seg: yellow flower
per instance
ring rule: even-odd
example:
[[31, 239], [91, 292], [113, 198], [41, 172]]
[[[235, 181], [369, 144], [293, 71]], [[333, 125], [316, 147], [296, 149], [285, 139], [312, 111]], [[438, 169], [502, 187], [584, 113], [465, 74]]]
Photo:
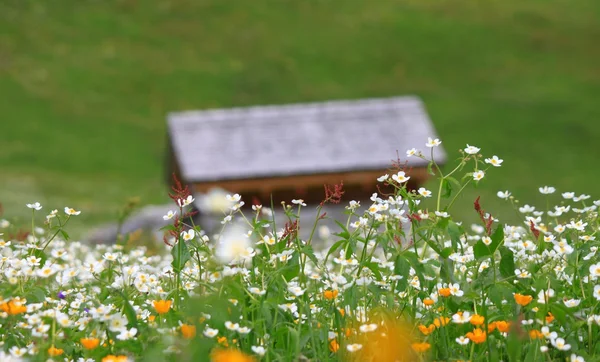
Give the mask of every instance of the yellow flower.
[[470, 323], [476, 326], [482, 325], [483, 324], [485, 319], [483, 316], [477, 314], [473, 314], [475, 315], [471, 316]]
[[541, 331], [533, 329], [529, 331], [529, 335], [531, 339], [540, 339], [544, 338], [543, 332], [542, 334]]
[[214, 349], [211, 355], [211, 362], [256, 362], [256, 359], [251, 356], [249, 356], [238, 350], [234, 349]]
[[220, 336], [222, 337], [218, 337], [217, 340], [218, 343], [226, 347], [230, 346], [229, 345], [226, 337], [224, 336]]
[[510, 327], [510, 323], [506, 321], [495, 321], [497, 329], [501, 332], [506, 333], [509, 331]]
[[423, 304], [427, 306], [430, 306], [434, 304], [435, 302], [435, 301], [429, 298], [427, 298], [423, 300]]
[[434, 324], [430, 324], [428, 328], [424, 325], [419, 325], [418, 328], [421, 332], [422, 333], [426, 336], [430, 334], [434, 331], [436, 327]]
[[325, 299], [330, 300], [335, 299], [338, 295], [338, 290], [327, 290], [323, 292], [323, 295]]
[[124, 355], [107, 355], [100, 361], [105, 362], [128, 362], [128, 357]]
[[340, 347], [338, 342], [334, 339], [330, 341], [329, 346], [329, 350], [334, 353], [336, 353], [339, 349]]
[[48, 354], [53, 357], [62, 355], [64, 352], [64, 350], [62, 349], [57, 348], [53, 346], [48, 349]]
[[155, 300], [154, 302], [153, 300], [153, 305], [157, 313], [161, 314], [165, 314], [166, 313], [170, 310], [172, 302], [171, 300]]
[[487, 336], [485, 332], [478, 328], [477, 328], [472, 331], [474, 332], [467, 332], [466, 337], [470, 339], [473, 343], [478, 344], [483, 343], [486, 339]]
[[189, 339], [193, 339], [196, 335], [196, 328], [194, 325], [182, 324], [180, 328], [181, 328], [181, 332], [184, 338]]
[[18, 298], [0, 304], [0, 310], [9, 314], [10, 315], [15, 315], [27, 312], [27, 308], [24, 303], [25, 302]]
[[433, 324], [438, 328], [442, 327], [440, 326], [445, 326], [449, 323], [450, 319], [451, 318], [445, 317], [440, 317], [435, 319], [434, 318]]
[[527, 306], [533, 299], [533, 297], [528, 295], [524, 295], [517, 293], [515, 293], [514, 296], [516, 303], [522, 306]]
[[451, 295], [451, 291], [450, 288], [441, 288], [438, 290], [438, 294], [443, 297], [449, 297]]
[[421, 353], [425, 352], [430, 349], [431, 345], [430, 344], [426, 342], [421, 342], [423, 343], [413, 343], [411, 344], [411, 348], [416, 352]]
[[92, 350], [98, 347], [99, 345], [100, 340], [97, 338], [82, 338], [81, 337], [80, 342], [84, 348], [88, 350]]

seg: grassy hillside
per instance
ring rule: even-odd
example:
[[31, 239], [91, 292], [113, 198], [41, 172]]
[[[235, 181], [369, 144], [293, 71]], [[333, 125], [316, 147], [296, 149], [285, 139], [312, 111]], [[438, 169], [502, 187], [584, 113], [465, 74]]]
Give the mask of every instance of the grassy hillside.
[[536, 186], [551, 184], [562, 190], [597, 194], [600, 123], [600, 46], [600, 2], [591, 0], [469, 1], [359, 1], [252, 1], [194, 0], [52, 1], [5, 0], [0, 3], [0, 200], [11, 214], [29, 215], [23, 204], [36, 200], [50, 207], [73, 206], [84, 210], [82, 221], [98, 222], [110, 219], [116, 209], [128, 196], [140, 196], [145, 203], [165, 201], [163, 169], [166, 113], [170, 111], [214, 107], [414, 94], [422, 97], [449, 154], [468, 143], [482, 146], [484, 154], [499, 154], [506, 162], [484, 184], [486, 191], [471, 191], [464, 200], [467, 204], [478, 193], [490, 200], [498, 189], [511, 189], [517, 196], [540, 201]]

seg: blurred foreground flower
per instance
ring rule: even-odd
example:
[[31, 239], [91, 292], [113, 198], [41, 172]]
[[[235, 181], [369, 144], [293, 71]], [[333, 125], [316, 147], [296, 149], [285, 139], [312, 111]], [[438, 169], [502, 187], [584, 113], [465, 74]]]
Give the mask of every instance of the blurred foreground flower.
[[211, 354], [211, 362], [256, 362], [255, 358], [247, 355], [240, 351], [235, 349], [215, 349]]
[[[372, 361], [383, 362], [410, 361], [419, 360], [413, 349], [412, 345], [415, 342], [411, 335], [411, 327], [403, 321], [385, 317], [375, 332], [371, 333], [362, 333], [357, 343], [363, 346], [361, 350], [356, 353], [355, 361]], [[420, 343], [424, 345], [428, 343]]]

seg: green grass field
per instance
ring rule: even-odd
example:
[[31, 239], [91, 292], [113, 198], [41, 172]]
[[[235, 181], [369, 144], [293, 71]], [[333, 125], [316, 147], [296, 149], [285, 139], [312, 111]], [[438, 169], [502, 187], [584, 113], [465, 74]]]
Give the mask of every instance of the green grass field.
[[480, 189], [468, 192], [464, 199], [465, 205], [481, 193], [484, 205], [491, 203], [499, 189], [510, 189], [517, 197], [538, 203], [543, 201], [536, 188], [548, 183], [563, 191], [597, 194], [600, 127], [600, 2], [592, 0], [418, 1], [364, 0], [296, 1], [195, 0], [47, 1], [8, 0], [0, 2], [0, 199], [9, 217], [28, 217], [25, 202], [40, 201], [49, 209], [70, 206], [83, 210], [81, 225], [113, 220], [116, 209], [130, 196], [140, 196], [145, 204], [166, 201], [164, 169], [166, 112], [216, 107], [414, 94], [422, 97], [450, 156], [467, 143], [478, 145], [486, 155], [497, 154], [505, 160], [504, 167], [491, 173]]

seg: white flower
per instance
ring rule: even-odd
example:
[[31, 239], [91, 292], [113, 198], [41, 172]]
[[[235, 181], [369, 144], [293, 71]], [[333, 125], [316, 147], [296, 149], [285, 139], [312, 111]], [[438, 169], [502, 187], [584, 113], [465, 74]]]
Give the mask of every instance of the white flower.
[[292, 202], [294, 204], [303, 206], [307, 206], [307, 204], [303, 202], [305, 201], [302, 199], [293, 199]]
[[82, 212], [80, 211], [76, 211], [75, 209], [67, 207], [66, 208], [65, 206], [64, 211], [67, 215], [71, 215], [71, 216], [75, 215], [75, 216], [80, 214]]
[[480, 148], [473, 146], [471, 146], [467, 144], [467, 146], [464, 150], [465, 153], [472, 155], [477, 154], [480, 150]]
[[241, 195], [237, 194], [232, 195], [228, 194], [225, 196], [226, 200], [231, 202], [234, 203], [238, 203], [241, 199]]
[[483, 236], [485, 237], [482, 237], [481, 241], [487, 246], [488, 246], [492, 243], [492, 239], [488, 236]]
[[365, 324], [360, 326], [359, 329], [362, 333], [366, 333], [375, 331], [378, 327], [377, 324], [372, 323], [374, 324]]
[[38, 202], [36, 202], [32, 204], [26, 204], [27, 207], [31, 209], [35, 209], [37, 211], [41, 210], [42, 208], [41, 204]]
[[451, 216], [446, 212], [445, 211], [443, 212], [435, 211], [435, 215], [442, 218], [447, 218]]
[[448, 285], [448, 289], [449, 288], [452, 295], [460, 297], [463, 296], [464, 292], [460, 289], [460, 285], [457, 283], [452, 284]]
[[600, 262], [594, 264], [589, 267], [590, 277], [592, 277], [594, 279], [598, 279], [596, 278], [600, 277]]
[[535, 211], [535, 207], [531, 206], [527, 204], [523, 205], [525, 206], [519, 207], [519, 211], [522, 213], [530, 213], [534, 211]]
[[173, 211], [169, 210], [166, 215], [163, 216], [163, 220], [168, 220], [172, 219], [175, 215], [175, 213]]
[[600, 285], [596, 285], [594, 288], [593, 294], [596, 299], [600, 301]]
[[582, 357], [575, 354], [571, 354], [570, 358], [570, 362], [585, 362], [585, 359]]
[[226, 321], [225, 323], [225, 327], [229, 330], [233, 331], [237, 331], [240, 327], [238, 323], [234, 323], [230, 321]]
[[114, 314], [110, 316], [109, 326], [109, 330], [113, 332], [121, 332], [126, 329], [127, 324], [128, 322], [127, 318], [119, 314]]
[[544, 346], [540, 346], [540, 350], [542, 353], [546, 353], [549, 349], [548, 346], [542, 345]]
[[512, 194], [508, 191], [498, 191], [497, 195], [499, 198], [507, 200], [511, 195]]
[[298, 297], [298, 296], [302, 296], [304, 294], [305, 290], [298, 286], [292, 285], [290, 286], [288, 286], [288, 291], [292, 294]]
[[529, 278], [531, 277], [531, 273], [524, 269], [523, 270], [519, 269], [517, 269], [515, 270], [515, 274], [518, 278], [522, 279]]
[[361, 344], [350, 344], [348, 345], [347, 346], [347, 350], [350, 352], [355, 352], [363, 348]]
[[266, 349], [262, 346], [251, 346], [251, 350], [258, 355], [262, 357], [263, 356], [265, 355], [266, 351]]
[[214, 329], [207, 327], [206, 328], [203, 332], [204, 336], [208, 337], [209, 338], [213, 338], [217, 335], [219, 331], [216, 329]]
[[540, 290], [540, 291], [538, 294], [538, 303], [543, 304], [545, 304], [547, 300], [553, 297], [554, 297], [555, 293], [553, 289], [549, 289], [548, 291], [544, 290]]
[[462, 313], [457, 313], [452, 316], [452, 319], [453, 323], [462, 324], [466, 323], [470, 321], [471, 316], [469, 312], [464, 312], [461, 314]]
[[422, 187], [418, 189], [418, 192], [421, 196], [426, 197], [431, 197], [432, 193], [432, 192], [428, 190], [423, 187]]
[[389, 179], [389, 175], [388, 174], [384, 174], [386, 175], [383, 175], [377, 178], [378, 183], [379, 182], [383, 182]]
[[414, 148], [410, 149], [406, 151], [406, 156], [409, 157], [414, 156], [418, 154], [418, 151]]
[[135, 328], [131, 328], [130, 330], [124, 329], [121, 331], [119, 335], [117, 335], [117, 339], [122, 340], [128, 340], [132, 338], [134, 338], [137, 333], [137, 329]]
[[196, 204], [200, 211], [211, 214], [220, 214], [224, 213], [232, 207], [237, 201], [234, 201], [234, 197], [230, 195], [224, 190], [220, 188], [212, 188], [205, 194], [197, 194], [198, 200]]
[[458, 344], [463, 345], [467, 345], [470, 341], [469, 339], [464, 336], [462, 336], [455, 339]]
[[566, 344], [565, 340], [562, 338], [557, 338], [555, 339], [551, 339], [551, 344], [556, 348], [560, 350], [566, 351], [570, 349], [571, 347], [571, 345], [570, 344]]
[[19, 348], [18, 346], [14, 346], [9, 349], [9, 351], [10, 355], [16, 358], [22, 357], [23, 356], [27, 354], [28, 350], [27, 348]]
[[411, 178], [406, 176], [405, 172], [401, 171], [398, 172], [398, 173], [392, 176], [392, 179], [395, 181], [399, 183], [404, 183], [408, 181]]
[[240, 327], [237, 329], [238, 333], [239, 333], [243, 335], [248, 334], [251, 330], [251, 328], [247, 327]]
[[578, 299], [571, 299], [567, 300], [563, 300], [563, 304], [564, 303], [566, 307], [571, 308], [576, 307], [580, 304], [580, 300]]
[[486, 158], [485, 161], [486, 163], [490, 164], [495, 167], [500, 167], [503, 162], [503, 160], [498, 158], [495, 154], [492, 158]]
[[182, 208], [187, 206], [191, 204], [195, 200], [193, 196], [191, 195], [187, 195], [189, 196], [185, 199], [177, 199], [177, 204]]
[[476, 181], [478, 181], [484, 178], [485, 174], [484, 171], [480, 170], [473, 173], [473, 179]]
[[192, 229], [191, 229], [187, 231], [182, 231], [181, 235], [184, 241], [186, 241], [186, 242], [194, 239], [195, 235], [195, 231]]
[[251, 294], [256, 294], [261, 296], [266, 294], [266, 290], [262, 290], [259, 288], [255, 287], [251, 287], [250, 289], [249, 287], [249, 292], [253, 293]]
[[539, 192], [543, 194], [551, 194], [555, 192], [557, 190], [553, 187], [549, 186], [539, 187]]
[[236, 263], [250, 258], [255, 255], [253, 248], [251, 246], [251, 242], [246, 233], [238, 226], [234, 226], [227, 230], [226, 230], [219, 240], [216, 249], [215, 256], [221, 263], [225, 264]]
[[434, 139], [430, 138], [432, 137], [428, 137], [428, 140], [426, 144], [426, 147], [430, 148], [439, 146], [442, 143], [438, 138]]
[[566, 193], [562, 193], [562, 197], [565, 199], [573, 199], [575, 197], [575, 193], [573, 192], [564, 192]]

